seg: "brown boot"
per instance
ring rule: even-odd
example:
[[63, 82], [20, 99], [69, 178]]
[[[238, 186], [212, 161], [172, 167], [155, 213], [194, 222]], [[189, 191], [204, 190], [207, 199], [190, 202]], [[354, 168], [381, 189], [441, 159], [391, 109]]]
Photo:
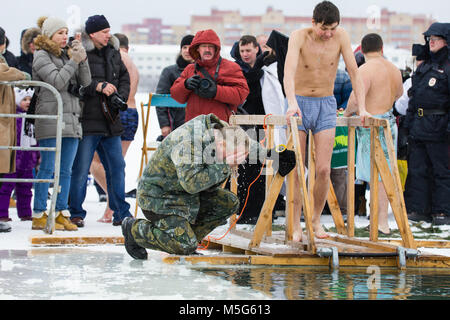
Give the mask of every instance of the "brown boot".
[[[39, 218], [39, 214], [34, 214], [33, 218], [32, 219], [32, 230], [44, 230], [44, 229], [46, 226], [48, 217], [46, 212], [41, 212], [40, 216]], [[60, 224], [55, 221], [55, 230], [64, 230], [64, 226]]]
[[58, 223], [64, 226], [64, 230], [69, 231], [77, 231], [78, 229], [77, 225], [76, 225], [70, 221], [69, 216], [70, 218], [70, 212], [66, 211], [68, 210], [62, 210], [64, 211], [59, 211], [57, 212], [57, 216], [55, 220], [55, 223]]

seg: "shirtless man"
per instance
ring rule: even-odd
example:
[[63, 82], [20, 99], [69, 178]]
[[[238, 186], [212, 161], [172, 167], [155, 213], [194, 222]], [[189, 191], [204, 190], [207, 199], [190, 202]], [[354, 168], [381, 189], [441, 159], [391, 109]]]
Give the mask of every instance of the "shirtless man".
[[[395, 118], [392, 112], [392, 109], [395, 101], [402, 96], [403, 92], [402, 76], [400, 70], [394, 65], [383, 57], [383, 42], [381, 37], [377, 34], [368, 34], [362, 40], [362, 44], [361, 48], [366, 62], [360, 68], [360, 74], [364, 82], [367, 111], [375, 117], [389, 120], [394, 142], [395, 143], [398, 131]], [[370, 129], [358, 127], [357, 132], [358, 144], [356, 170], [356, 178], [370, 183]], [[379, 180], [379, 232], [386, 234], [390, 233], [388, 222], [388, 199], [383, 184]], [[357, 111], [357, 105], [354, 93], [352, 91], [344, 116], [350, 116]], [[384, 134], [381, 141], [385, 155], [388, 157], [387, 147], [384, 142]]]
[[[317, 238], [328, 238], [320, 222], [321, 213], [324, 207], [329, 188], [331, 158], [334, 144], [336, 121], [336, 101], [333, 95], [334, 83], [341, 53], [346, 65], [356, 96], [358, 104], [358, 113], [364, 122], [369, 115], [365, 108], [365, 99], [363, 83], [359, 75], [357, 65], [352, 51], [350, 39], [346, 31], [339, 27], [340, 15], [338, 8], [329, 1], [323, 1], [315, 7], [311, 27], [294, 31], [290, 37], [288, 51], [286, 59], [284, 83], [288, 108], [286, 116], [289, 124], [291, 116], [298, 115], [303, 121], [303, 125], [299, 127], [301, 149], [305, 151], [307, 131], [312, 129], [316, 151], [316, 181], [313, 192], [314, 196], [313, 217], [313, 229]], [[300, 222], [301, 206], [301, 200], [299, 196], [294, 202], [294, 218], [296, 222], [294, 228], [294, 241], [300, 241], [302, 237]], [[296, 189], [301, 189], [297, 178]]]

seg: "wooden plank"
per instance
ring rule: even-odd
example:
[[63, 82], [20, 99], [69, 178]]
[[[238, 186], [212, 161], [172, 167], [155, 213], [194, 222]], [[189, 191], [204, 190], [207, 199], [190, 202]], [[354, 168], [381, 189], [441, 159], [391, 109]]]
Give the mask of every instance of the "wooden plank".
[[[217, 255], [209, 256], [205, 255], [183, 256], [170, 255], [163, 258], [163, 262], [169, 264], [184, 262], [194, 264], [207, 263], [213, 265], [256, 265], [279, 266], [321, 266], [325, 267], [331, 264], [330, 258], [326, 257], [319, 257], [315, 255], [307, 254], [303, 254], [298, 256], [283, 257], [254, 255]], [[340, 268], [351, 267], [362, 268], [360, 267], [378, 266], [384, 268], [398, 268], [397, 263], [397, 257], [393, 256], [391, 257], [366, 257], [362, 258], [356, 257], [339, 257], [339, 264]], [[413, 259], [406, 259], [407, 268], [423, 268], [450, 269], [450, 258], [439, 256], [426, 256]]]
[[310, 203], [310, 207], [313, 213], [314, 213], [315, 206], [314, 191], [315, 180], [316, 176], [315, 153], [315, 148], [313, 135], [311, 130], [309, 130], [308, 139], [309, 140], [308, 145], [308, 180], [307, 178], [308, 184], [308, 192]]
[[123, 244], [124, 242], [123, 236], [70, 236], [48, 235], [43, 235], [41, 236], [30, 236], [29, 240], [32, 245], [54, 246], [63, 245], [88, 245], [111, 244]]
[[378, 127], [376, 128], [382, 127], [384, 128], [389, 127], [389, 123], [388, 120], [384, 119], [375, 118], [371, 117], [370, 116], [368, 120], [367, 118], [367, 122], [366, 125], [373, 127]]
[[378, 239], [378, 212], [379, 208], [378, 197], [379, 191], [378, 178], [379, 174], [377, 166], [375, 164], [375, 157], [376, 149], [374, 141], [378, 139], [379, 133], [379, 127], [371, 127], [370, 134], [370, 161], [371, 165], [370, 184], [370, 240], [376, 242]]
[[337, 117], [336, 122], [336, 126], [339, 127], [351, 127], [349, 126], [357, 127], [362, 126], [360, 117], [358, 116], [354, 116], [356, 117]]
[[376, 151], [375, 154], [375, 164], [378, 168], [387, 196], [390, 202], [393, 213], [399, 229], [399, 231], [404, 241], [404, 246], [406, 243], [406, 239], [404, 227], [403, 223], [401, 219], [401, 206], [399, 202], [399, 197], [394, 186], [394, 180], [391, 174], [388, 164], [386, 160], [380, 143], [377, 138], [374, 142]]
[[389, 156], [389, 160], [391, 164], [392, 169], [392, 173], [394, 180], [394, 185], [397, 194], [399, 198], [401, 209], [400, 218], [403, 228], [405, 232], [405, 247], [416, 249], [417, 247], [408, 223], [405, 201], [404, 201], [402, 184], [398, 168], [397, 158], [396, 156], [395, 149], [392, 138], [392, 133], [389, 125], [384, 129], [385, 139]]
[[267, 224], [271, 223], [272, 219], [272, 213], [275, 203], [284, 181], [284, 178], [277, 173], [273, 179], [271, 185], [269, 189], [269, 197], [266, 198], [257, 222], [255, 227], [254, 234], [253, 238], [249, 245], [249, 249], [256, 247], [258, 247], [264, 234], [267, 230]]
[[295, 190], [294, 188], [295, 184], [295, 180], [296, 170], [295, 169], [287, 176], [286, 183], [287, 181], [286, 194], [286, 209], [285, 214], [286, 232], [285, 237], [286, 235], [286, 241], [293, 241], [293, 227], [294, 223], [301, 223], [294, 221], [294, 204]]
[[328, 205], [334, 222], [338, 233], [343, 235], [347, 233], [347, 228], [346, 230], [345, 224], [339, 205], [332, 183], [329, 183], [330, 186], [327, 198]]
[[[418, 248], [440, 248], [445, 249], [450, 248], [450, 241], [446, 240], [429, 240], [415, 239], [415, 243]], [[384, 239], [380, 241], [390, 244], [403, 246], [403, 240], [401, 239]]]
[[330, 240], [331, 240], [344, 243], [356, 245], [383, 251], [388, 252], [395, 252], [397, 251], [397, 247], [396, 245], [379, 242], [373, 242], [369, 240], [353, 238], [340, 235], [336, 234], [330, 234]]
[[354, 223], [355, 201], [355, 126], [348, 126], [348, 150], [347, 154], [348, 158], [347, 163], [347, 176], [348, 174], [347, 181], [347, 234], [350, 238], [354, 236], [354, 231], [355, 227]]
[[213, 265], [237, 265], [250, 264], [250, 257], [252, 256], [246, 255], [222, 255], [208, 256], [204, 255], [186, 256], [170, 255], [163, 258], [163, 262], [168, 264], [172, 264], [181, 262], [185, 262], [193, 264], [203, 263], [207, 263]]
[[[271, 115], [266, 117], [266, 115], [232, 115], [229, 122], [235, 125], [262, 125], [267, 124], [265, 125], [286, 126], [286, 116], [282, 115]], [[300, 125], [302, 123], [300, 118], [296, 118], [297, 124]]]
[[314, 236], [312, 225], [312, 213], [306, 185], [304, 168], [302, 155], [301, 152], [301, 146], [298, 133], [298, 129], [295, 118], [291, 118], [291, 136], [294, 143], [295, 155], [296, 153], [297, 171], [298, 178], [300, 181], [300, 191], [302, 196], [303, 208], [303, 212], [305, 220], [306, 230], [308, 241], [308, 249], [311, 253], [315, 253], [316, 251]]

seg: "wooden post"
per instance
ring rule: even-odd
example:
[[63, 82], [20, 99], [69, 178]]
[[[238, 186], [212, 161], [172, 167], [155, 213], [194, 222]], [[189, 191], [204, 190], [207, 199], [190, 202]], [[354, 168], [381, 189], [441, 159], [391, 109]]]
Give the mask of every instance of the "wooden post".
[[355, 200], [355, 126], [348, 126], [348, 141], [347, 164], [348, 175], [347, 180], [347, 235], [350, 237], [354, 237], [354, 218], [355, 206], [354, 208]]
[[[266, 189], [265, 187], [266, 195], [266, 199], [269, 195], [269, 187], [274, 175], [273, 176], [272, 160], [267, 160], [266, 163]], [[267, 128], [266, 136], [267, 142], [266, 148], [271, 150], [274, 146], [274, 125], [268, 125]], [[267, 226], [266, 236], [271, 236], [272, 234], [272, 223], [269, 223]], [[278, 197], [278, 193], [276, 196]]]
[[339, 205], [332, 183], [330, 183], [330, 184], [327, 201], [331, 213], [338, 233], [342, 235], [346, 235], [347, 231], [345, 227], [345, 224]]
[[315, 206], [314, 191], [316, 169], [315, 162], [315, 153], [314, 138], [311, 130], [309, 130], [308, 139], [308, 179], [307, 177], [308, 183], [308, 191], [310, 202], [310, 207], [313, 211]]
[[[232, 175], [230, 182], [230, 191], [237, 195], [238, 185], [237, 177], [233, 177]], [[236, 226], [235, 222], [237, 218], [238, 215], [235, 213], [230, 217], [230, 221], [229, 221], [231, 229], [230, 232], [233, 232], [235, 229], [236, 231]], [[231, 117], [229, 123], [232, 126], [236, 125], [235, 124], [235, 118], [233, 117]]]
[[[138, 178], [138, 179], [142, 176], [144, 167], [148, 162], [148, 156], [147, 139], [147, 135], [149, 123], [149, 119], [151, 103], [152, 99], [152, 93], [149, 94], [149, 98], [147, 112], [146, 114], [145, 111], [144, 105], [141, 101], [141, 107], [143, 136], [143, 142], [140, 167]], [[136, 219], [137, 215], [138, 207], [138, 202], [136, 198], [136, 202], [134, 216]]]
[[291, 118], [291, 136], [293, 140], [296, 157], [297, 167], [297, 171], [298, 177], [300, 181], [300, 189], [302, 197], [303, 203], [303, 212], [305, 220], [305, 223], [308, 240], [308, 251], [314, 254], [316, 253], [316, 248], [313, 229], [312, 226], [312, 215], [305, 178], [305, 174], [304, 169], [303, 160], [301, 152], [301, 146], [298, 131], [297, 121], [293, 118]]
[[375, 139], [378, 139], [379, 135], [379, 126], [371, 126], [370, 137], [371, 148], [370, 153], [371, 164], [370, 187], [370, 241], [378, 241], [378, 212], [379, 206], [378, 199], [379, 189], [378, 180], [379, 174], [377, 166], [375, 164], [375, 156], [376, 150], [375, 143]]
[[[285, 241], [288, 242], [293, 240], [293, 235], [294, 215], [294, 199], [296, 190], [294, 189], [295, 187], [296, 169], [295, 169], [287, 176], [286, 181], [287, 184], [286, 189], [286, 207], [285, 216], [286, 226], [285, 237]], [[287, 136], [290, 136], [290, 127], [288, 126], [286, 130]], [[299, 221], [296, 223], [300, 223]]]

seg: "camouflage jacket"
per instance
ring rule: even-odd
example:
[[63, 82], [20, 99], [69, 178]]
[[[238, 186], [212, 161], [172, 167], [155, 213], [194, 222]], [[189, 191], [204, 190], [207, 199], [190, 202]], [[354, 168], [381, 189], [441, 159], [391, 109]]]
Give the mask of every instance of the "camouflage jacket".
[[[190, 223], [194, 223], [200, 208], [200, 192], [212, 191], [220, 187], [231, 174], [231, 169], [226, 163], [218, 163], [215, 157], [215, 149], [213, 125], [223, 126], [214, 114], [201, 115], [187, 122], [169, 135], [161, 144], [150, 159], [137, 188], [137, 200], [140, 207], [144, 210], [152, 211], [160, 215], [177, 215], [187, 219]], [[264, 150], [256, 141], [252, 140], [250, 150]]]

